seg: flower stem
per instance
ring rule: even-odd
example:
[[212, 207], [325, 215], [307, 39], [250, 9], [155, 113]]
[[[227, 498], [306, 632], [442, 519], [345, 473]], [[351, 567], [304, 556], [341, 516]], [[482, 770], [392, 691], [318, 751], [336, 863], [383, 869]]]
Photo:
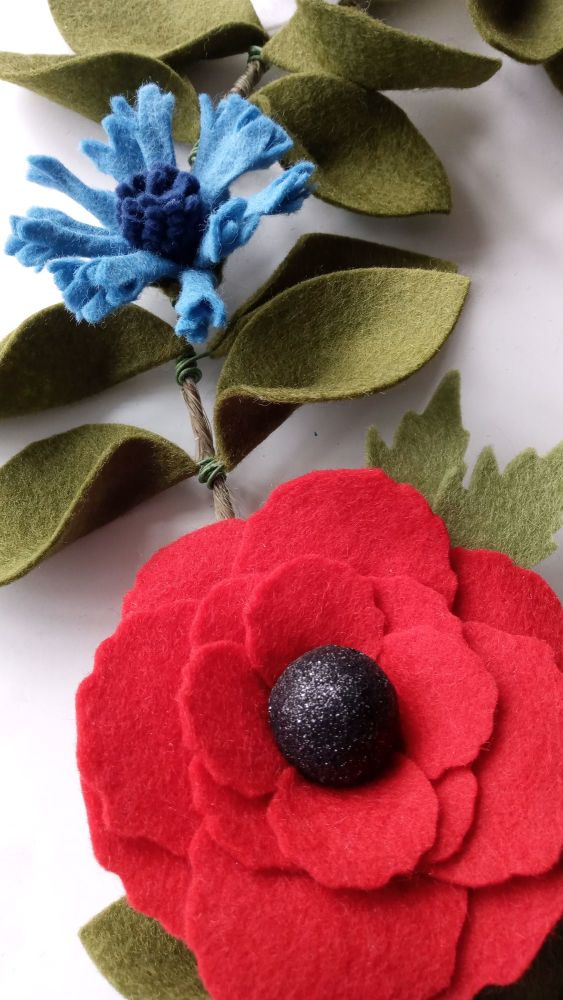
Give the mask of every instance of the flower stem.
[[236, 516], [233, 504], [227, 484], [224, 468], [217, 458], [215, 450], [211, 426], [205, 412], [197, 384], [200, 374], [196, 367], [193, 374], [185, 373], [178, 378], [180, 386], [189, 414], [192, 428], [198, 451], [198, 464], [202, 470], [209, 466], [209, 460], [215, 460], [214, 476], [206, 480], [200, 477], [200, 481], [207, 481], [213, 495], [215, 513], [217, 520], [231, 518]]
[[258, 84], [269, 67], [267, 62], [262, 56], [262, 49], [258, 46], [254, 46], [249, 50], [248, 63], [246, 69], [236, 81], [228, 94], [234, 94], [242, 97], [248, 99]]

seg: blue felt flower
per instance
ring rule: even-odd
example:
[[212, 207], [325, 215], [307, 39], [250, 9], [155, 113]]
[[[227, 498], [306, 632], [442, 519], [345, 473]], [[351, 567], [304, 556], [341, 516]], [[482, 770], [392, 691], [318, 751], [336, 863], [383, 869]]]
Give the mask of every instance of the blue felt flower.
[[65, 193], [95, 216], [101, 225], [88, 225], [54, 209], [32, 208], [25, 217], [13, 217], [6, 252], [37, 271], [47, 266], [63, 296], [65, 303], [78, 319], [96, 324], [121, 305], [134, 301], [145, 287], [163, 280], [177, 279], [181, 290], [175, 306], [179, 317], [175, 331], [194, 342], [205, 341], [210, 326], [221, 327], [226, 323], [225, 306], [217, 290], [217, 265], [252, 237], [262, 216], [297, 212], [311, 190], [309, 182], [315, 166], [307, 162], [298, 162], [256, 194], [246, 198], [229, 196], [232, 182], [247, 171], [270, 167], [293, 146], [284, 129], [247, 101], [232, 94], [215, 106], [207, 95], [200, 96], [201, 126], [195, 162], [191, 171], [178, 168], [171, 131], [175, 97], [162, 91], [153, 83], [139, 89], [134, 107], [121, 96], [111, 99], [111, 113], [102, 121], [109, 142], [85, 141], [81, 147], [98, 168], [118, 181], [115, 192], [88, 187], [54, 157], [30, 156], [29, 180]]

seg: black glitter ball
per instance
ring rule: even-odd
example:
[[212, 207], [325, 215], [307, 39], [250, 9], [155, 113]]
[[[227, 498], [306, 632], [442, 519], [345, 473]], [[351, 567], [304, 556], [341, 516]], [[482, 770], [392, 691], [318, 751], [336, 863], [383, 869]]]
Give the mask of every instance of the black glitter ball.
[[307, 652], [288, 666], [273, 687], [269, 701], [269, 720], [277, 743], [285, 758], [311, 780], [320, 784], [335, 786], [351, 786], [370, 780], [383, 770], [399, 743], [400, 733], [397, 697], [393, 686], [387, 676], [374, 660], [352, 648], [328, 645]]

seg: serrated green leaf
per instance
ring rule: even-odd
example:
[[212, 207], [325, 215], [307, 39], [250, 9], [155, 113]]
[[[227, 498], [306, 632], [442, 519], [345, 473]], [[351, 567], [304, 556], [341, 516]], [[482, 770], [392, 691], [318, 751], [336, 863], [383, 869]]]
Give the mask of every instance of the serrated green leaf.
[[109, 102], [112, 95], [123, 94], [131, 100], [141, 84], [152, 81], [165, 90], [172, 91], [176, 97], [174, 128], [176, 138], [180, 141], [194, 142], [199, 132], [199, 111], [197, 95], [191, 84], [162, 62], [144, 55], [115, 51], [107, 53], [82, 57], [70, 55], [31, 55], [0, 51], [0, 79], [21, 86], [98, 122], [109, 112]]
[[107, 0], [48, 0], [51, 11], [59, 30], [71, 48], [77, 53], [86, 55], [120, 49], [154, 57], [178, 66], [188, 60], [225, 56], [244, 51], [252, 44], [261, 44], [268, 37], [261, 25], [250, 0], [131, 0], [125, 5]]
[[468, 0], [469, 10], [477, 29], [489, 44], [517, 59], [526, 63], [534, 63], [545, 62], [563, 49], [563, 5], [560, 0], [515, 0], [511, 3], [504, 0]]
[[488, 80], [500, 67], [500, 61], [460, 50], [399, 30], [352, 7], [327, 4], [324, 0], [298, 0], [298, 8], [292, 19], [265, 45], [264, 54], [275, 65], [290, 71], [338, 76], [374, 90], [450, 87], [462, 88], [476, 86]]
[[367, 464], [382, 469], [398, 482], [408, 482], [420, 491], [433, 507], [440, 496], [446, 479], [455, 471], [463, 478], [466, 469], [464, 457], [470, 435], [462, 425], [460, 401], [460, 377], [458, 372], [452, 371], [445, 376], [425, 410], [420, 414], [410, 411], [405, 414], [395, 434], [392, 447], [387, 446], [374, 426], [369, 429], [367, 440]]
[[400, 216], [431, 212], [449, 212], [451, 205], [449, 182], [443, 167], [433, 150], [400, 108], [381, 94], [366, 91], [354, 84], [336, 78], [313, 75], [297, 74], [281, 78], [260, 90], [254, 99], [263, 111], [281, 123], [293, 137], [295, 145], [287, 157], [287, 163], [306, 158], [318, 165], [313, 181], [316, 185], [315, 194], [327, 202], [365, 214], [381, 216]]
[[[514, 984], [502, 987], [488, 987], [479, 992], [474, 1000], [560, 1000], [563, 995], [563, 920], [548, 936], [533, 962], [523, 976]], [[524, 925], [522, 929], [524, 935], [526, 929]]]
[[78, 322], [61, 303], [33, 314], [0, 344], [0, 419], [36, 412], [73, 402], [103, 390], [179, 356], [185, 348], [185, 342], [175, 336], [169, 325], [154, 315], [137, 306], [125, 306], [96, 326]]
[[116, 990], [129, 1000], [209, 1000], [198, 974], [195, 958], [183, 943], [167, 934], [158, 922], [131, 909], [124, 898], [103, 911], [80, 930], [80, 939], [86, 951], [101, 973]]
[[215, 414], [216, 436], [222, 456], [230, 467], [234, 466], [301, 404], [369, 395], [403, 380], [426, 363], [443, 344], [456, 323], [469, 287], [468, 279], [455, 274], [402, 268], [364, 268], [315, 277], [287, 289], [255, 310], [243, 326], [228, 355], [219, 380]]
[[138, 428], [116, 424], [89, 424], [31, 444], [0, 468], [0, 584], [6, 584], [24, 575], [45, 558], [86, 534], [112, 520], [132, 507], [195, 473], [197, 467], [185, 452], [164, 438]]

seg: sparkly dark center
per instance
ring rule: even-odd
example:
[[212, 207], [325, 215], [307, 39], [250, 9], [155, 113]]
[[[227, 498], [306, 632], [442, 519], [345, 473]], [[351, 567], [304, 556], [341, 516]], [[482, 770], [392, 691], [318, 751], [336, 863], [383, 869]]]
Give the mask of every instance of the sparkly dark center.
[[374, 660], [352, 648], [329, 645], [309, 651], [289, 665], [273, 687], [269, 702], [269, 720], [277, 743], [284, 756], [309, 779], [317, 783], [335, 786], [347, 786], [359, 784], [375, 778], [388, 764], [399, 743], [400, 733], [397, 697], [393, 686], [387, 676]]
[[168, 164], [158, 164], [148, 172], [136, 175], [127, 183], [120, 183], [116, 189], [117, 203], [117, 220], [123, 236], [132, 246], [170, 259], [179, 264], [190, 265], [195, 258], [204, 227], [205, 213], [200, 193], [199, 180], [191, 173], [182, 171]]

